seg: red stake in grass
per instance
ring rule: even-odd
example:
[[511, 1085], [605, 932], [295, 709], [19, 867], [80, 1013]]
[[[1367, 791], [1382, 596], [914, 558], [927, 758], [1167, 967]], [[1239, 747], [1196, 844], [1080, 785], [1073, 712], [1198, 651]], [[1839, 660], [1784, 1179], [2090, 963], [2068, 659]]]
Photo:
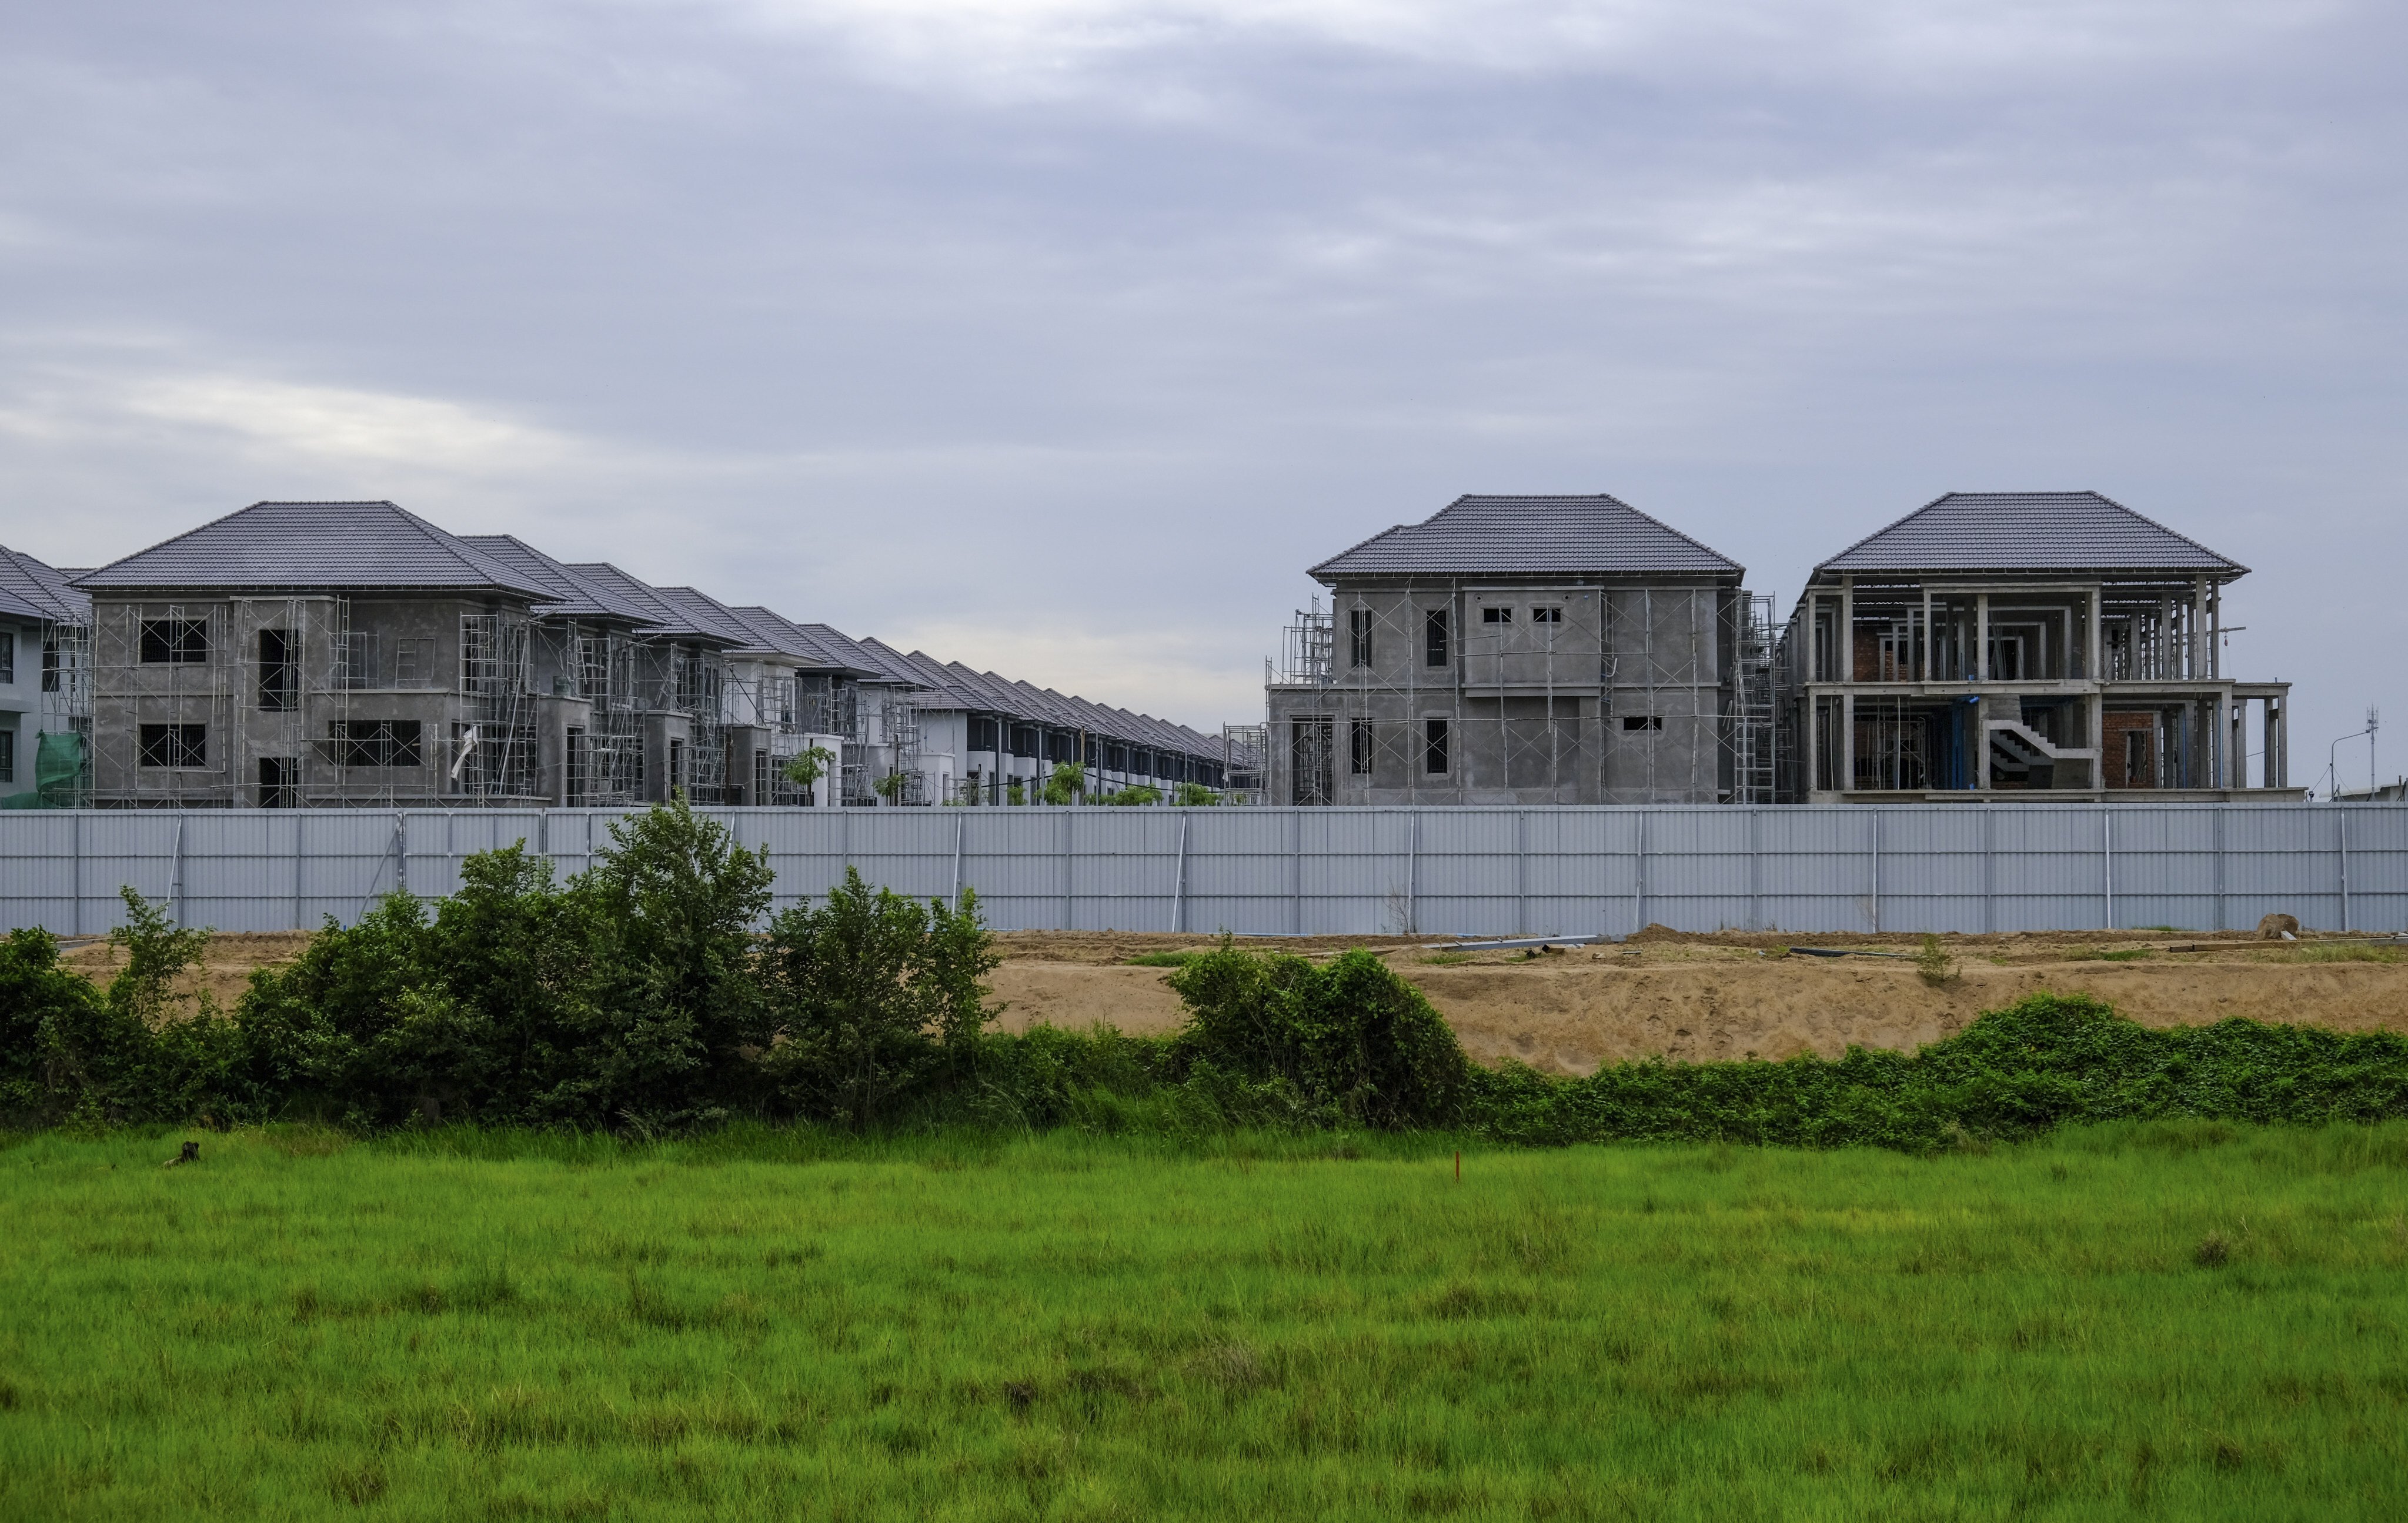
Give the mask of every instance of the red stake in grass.
[[1458, 1149], [1455, 1155], [1455, 1178], [1456, 1183], [1460, 1183], [1461, 1173], [1461, 1155]]

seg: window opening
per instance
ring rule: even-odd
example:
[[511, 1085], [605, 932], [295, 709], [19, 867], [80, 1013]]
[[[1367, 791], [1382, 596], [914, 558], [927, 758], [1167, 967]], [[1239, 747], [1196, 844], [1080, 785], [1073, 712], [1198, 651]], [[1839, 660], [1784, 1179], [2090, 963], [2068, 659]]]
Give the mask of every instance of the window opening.
[[203, 664], [209, 658], [207, 621], [175, 618], [140, 620], [139, 652], [142, 664]]
[[1490, 625], [1511, 625], [1513, 621], [1513, 610], [1509, 607], [1485, 607], [1482, 610], [1483, 623]]
[[207, 767], [207, 726], [199, 724], [142, 724], [138, 730], [139, 762], [142, 767], [166, 769], [197, 769]]
[[1426, 667], [1444, 667], [1449, 663], [1450, 624], [1448, 611], [1442, 610], [1426, 610], [1425, 618]]
[[278, 757], [260, 757], [257, 768], [257, 806], [264, 809], [294, 808], [298, 806], [298, 767], [295, 759]]
[[1625, 715], [1622, 720], [1622, 727], [1625, 732], [1661, 731], [1664, 727], [1663, 718], [1659, 715]]
[[1444, 718], [1431, 718], [1425, 721], [1425, 742], [1424, 771], [1430, 775], [1442, 775], [1450, 771], [1450, 723]]
[[1368, 609], [1350, 610], [1350, 665], [1355, 668], [1369, 668], [1373, 664], [1372, 627], [1372, 612]]
[[286, 711], [294, 708], [297, 685], [296, 663], [294, 659], [291, 634], [288, 630], [271, 628], [259, 630], [257, 638], [259, 676], [258, 707], [265, 711]]
[[1532, 624], [1561, 624], [1563, 611], [1561, 606], [1535, 606], [1530, 610]]
[[343, 768], [414, 768], [423, 765], [423, 726], [416, 720], [379, 719], [331, 722], [324, 750], [333, 765]]
[[1350, 721], [1349, 734], [1350, 749], [1350, 773], [1358, 776], [1369, 776], [1373, 770], [1372, 761], [1374, 753], [1372, 722], [1368, 719], [1356, 718]]

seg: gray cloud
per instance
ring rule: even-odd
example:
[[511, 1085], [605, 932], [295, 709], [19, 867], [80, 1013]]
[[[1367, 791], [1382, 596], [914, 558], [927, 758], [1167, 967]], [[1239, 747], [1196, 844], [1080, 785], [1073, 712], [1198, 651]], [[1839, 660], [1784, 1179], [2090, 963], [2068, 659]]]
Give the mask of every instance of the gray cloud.
[[2093, 485], [2259, 568], [2236, 592], [2243, 668], [2299, 681], [2300, 756], [2384, 702], [2403, 726], [2400, 404], [2402, 22], [2375, 5], [1148, 3], [1144, 0], [49, 8], [17, 18], [0, 76], [0, 466], [8, 541], [69, 564], [101, 559], [261, 496], [388, 495], [455, 528], [511, 528], [552, 546], [1206, 724], [1257, 711], [1258, 659], [1320, 555], [1469, 490], [1614, 490], [1742, 559], [1785, 602], [1812, 561], [1948, 488]]

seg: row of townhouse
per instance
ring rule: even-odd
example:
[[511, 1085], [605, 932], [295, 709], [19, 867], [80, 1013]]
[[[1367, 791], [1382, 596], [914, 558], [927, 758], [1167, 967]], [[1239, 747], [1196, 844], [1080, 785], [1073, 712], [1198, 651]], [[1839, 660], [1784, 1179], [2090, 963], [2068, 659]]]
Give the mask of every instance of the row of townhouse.
[[[262, 502], [96, 569], [61, 573], [19, 555], [15, 581], [0, 566], [0, 629], [14, 617], [20, 641], [44, 640], [43, 701], [16, 697], [15, 673], [0, 662], [0, 693], [22, 703], [3, 733], [17, 737], [38, 711], [38, 735], [72, 735], [76, 781], [38, 800], [117, 806], [620, 805], [685, 796], [698, 802], [832, 807], [1027, 800], [1058, 762], [1084, 763], [1084, 793], [1226, 785], [1234, 758], [1225, 739], [797, 623], [764, 607], [729, 607], [693, 588], [652, 586], [607, 563], [565, 563], [511, 536], [455, 536], [388, 502]], [[33, 581], [51, 590], [48, 603], [18, 590]]]
[[1311, 569], [1331, 600], [1297, 616], [1267, 689], [1269, 797], [1294, 804], [1822, 802], [2287, 798], [2287, 682], [2241, 681], [2226, 669], [2223, 590], [2248, 568], [2095, 492], [1948, 493], [1818, 564], [1784, 622], [1732, 560], [1612, 496], [1464, 496], [1423, 523], [1386, 529]]

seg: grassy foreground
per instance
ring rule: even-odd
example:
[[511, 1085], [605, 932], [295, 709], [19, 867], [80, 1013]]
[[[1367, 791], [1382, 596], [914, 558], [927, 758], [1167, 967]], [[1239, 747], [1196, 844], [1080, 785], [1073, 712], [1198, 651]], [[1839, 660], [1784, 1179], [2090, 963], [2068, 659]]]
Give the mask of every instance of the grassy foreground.
[[2408, 1444], [2408, 1125], [2268, 1130], [2198, 1121], [2072, 1129], [2015, 1148], [1935, 1157], [1683, 1146], [1470, 1152], [1455, 1181], [1450, 1141], [1407, 1137], [1233, 1139], [1187, 1146], [1054, 1135], [838, 1144], [807, 1133], [743, 1132], [656, 1146], [454, 1133], [366, 1143], [308, 1131], [206, 1137], [199, 1165], [161, 1171], [183, 1133], [18, 1140], [0, 1157], [0, 1516], [14, 1517], [1648, 1518], [2339, 1517], [2396, 1516]]

